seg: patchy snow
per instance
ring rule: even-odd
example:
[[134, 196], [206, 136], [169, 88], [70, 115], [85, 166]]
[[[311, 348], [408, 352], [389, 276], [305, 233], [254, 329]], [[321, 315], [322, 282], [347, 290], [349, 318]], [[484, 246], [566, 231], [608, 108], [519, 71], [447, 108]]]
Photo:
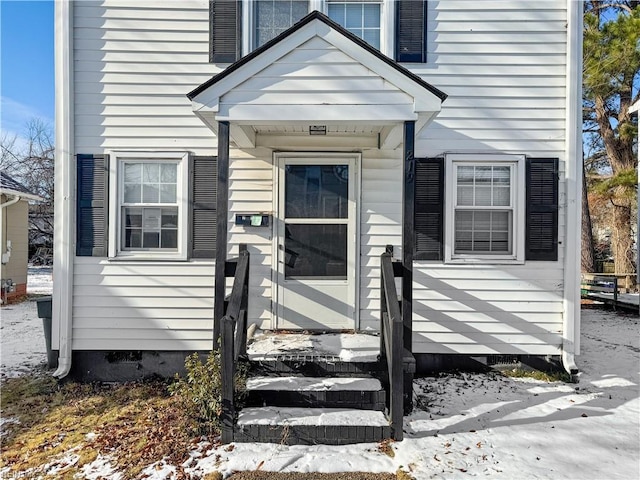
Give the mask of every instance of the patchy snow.
[[31, 371], [36, 367], [43, 367], [47, 363], [46, 346], [44, 336], [43, 321], [37, 316], [37, 301], [30, 295], [52, 295], [52, 267], [30, 266], [28, 270], [27, 292], [30, 297], [26, 301], [16, 304], [5, 305], [0, 308], [0, 378], [14, 377]]
[[292, 407], [257, 407], [245, 408], [240, 411], [238, 417], [238, 425], [292, 425], [343, 426], [356, 426], [360, 425], [373, 426], [385, 426], [390, 424], [382, 412], [370, 410], [360, 410], [344, 408], [314, 408]]
[[340, 377], [307, 377], [292, 376], [288, 377], [252, 377], [247, 380], [246, 386], [247, 390], [269, 390], [292, 391], [343, 391], [347, 390], [370, 391], [377, 391], [382, 389], [380, 381], [372, 378]]
[[[242, 470], [305, 472], [342, 472], [347, 471], [394, 472], [401, 467], [417, 479], [460, 479], [479, 476], [501, 479], [539, 479], [578, 478], [582, 480], [640, 478], [640, 343], [638, 316], [599, 310], [582, 309], [582, 353], [576, 360], [581, 371], [579, 384], [546, 383], [528, 379], [512, 379], [496, 375], [460, 374], [418, 379], [414, 385], [417, 409], [405, 419], [405, 440], [392, 444], [395, 454], [393, 458], [379, 451], [375, 443], [340, 446], [288, 446], [273, 444], [240, 444], [217, 446], [204, 442], [194, 449], [190, 458], [183, 466], [185, 472], [194, 476], [219, 471], [225, 475]], [[41, 320], [37, 318], [34, 301], [2, 308], [2, 374], [18, 374], [46, 362]], [[117, 480], [122, 478], [108, 458], [100, 457], [83, 469], [83, 478]], [[176, 466], [161, 462], [149, 466], [144, 472], [150, 479], [163, 480], [177, 477]], [[370, 335], [376, 349], [380, 338]]]
[[329, 334], [317, 335], [305, 333], [288, 333], [284, 334], [267, 332], [262, 332], [255, 335], [254, 341], [248, 346], [247, 353], [251, 360], [267, 360], [283, 355], [320, 356], [335, 357], [342, 361], [365, 362], [376, 362], [380, 346], [380, 336], [359, 333], [355, 334]]

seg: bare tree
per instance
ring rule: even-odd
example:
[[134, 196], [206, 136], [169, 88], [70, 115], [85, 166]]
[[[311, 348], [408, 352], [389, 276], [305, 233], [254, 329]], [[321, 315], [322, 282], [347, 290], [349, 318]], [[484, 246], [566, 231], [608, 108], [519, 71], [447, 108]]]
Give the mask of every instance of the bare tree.
[[38, 237], [43, 244], [52, 245], [53, 241], [53, 210], [54, 188], [54, 149], [52, 127], [42, 120], [35, 118], [26, 123], [26, 137], [4, 134], [0, 140], [0, 169], [6, 172], [25, 186], [33, 193], [43, 198], [43, 202], [36, 203], [30, 205], [30, 241]]

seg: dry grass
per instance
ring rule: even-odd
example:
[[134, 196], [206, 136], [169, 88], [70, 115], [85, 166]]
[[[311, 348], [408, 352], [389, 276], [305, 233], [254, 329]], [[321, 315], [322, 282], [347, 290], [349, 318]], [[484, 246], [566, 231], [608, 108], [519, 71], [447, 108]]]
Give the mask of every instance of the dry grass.
[[519, 378], [530, 378], [546, 382], [560, 382], [571, 383], [571, 376], [565, 372], [547, 372], [536, 370], [517, 368], [501, 370], [502, 374], [508, 377]]
[[[186, 414], [180, 398], [168, 396], [166, 384], [160, 382], [111, 385], [82, 384], [70, 383], [61, 386], [49, 377], [27, 376], [7, 380], [2, 387], [2, 418], [18, 419], [19, 423], [8, 423], [3, 426], [0, 468], [9, 468], [8, 475], [42, 475], [54, 464], [60, 468], [51, 478], [71, 479], [100, 454], [111, 459], [111, 463], [126, 478], [134, 478], [145, 467], [164, 458], [176, 466], [188, 459], [188, 453], [193, 447], [192, 438], [198, 427]], [[69, 452], [73, 452], [73, 461], [69, 460]]]

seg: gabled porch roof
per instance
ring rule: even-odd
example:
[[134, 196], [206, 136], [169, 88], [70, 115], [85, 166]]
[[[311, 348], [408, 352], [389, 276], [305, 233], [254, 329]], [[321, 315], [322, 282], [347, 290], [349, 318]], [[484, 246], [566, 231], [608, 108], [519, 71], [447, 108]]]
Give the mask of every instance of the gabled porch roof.
[[328, 137], [369, 137], [374, 145], [384, 148], [396, 148], [402, 142], [402, 126], [404, 121], [416, 121], [416, 132], [433, 120], [440, 110], [446, 94], [387, 57], [318, 11], [310, 14], [282, 34], [238, 61], [188, 94], [194, 111], [210, 129], [217, 133], [218, 121], [230, 122], [230, 138], [239, 148], [253, 148], [264, 143], [264, 139], [270, 135], [309, 136], [309, 126], [323, 126]]

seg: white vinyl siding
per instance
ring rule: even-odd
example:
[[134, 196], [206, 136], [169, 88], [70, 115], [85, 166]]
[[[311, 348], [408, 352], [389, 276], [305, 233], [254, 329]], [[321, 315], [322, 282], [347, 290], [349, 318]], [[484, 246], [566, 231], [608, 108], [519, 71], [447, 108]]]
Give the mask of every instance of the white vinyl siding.
[[211, 133], [194, 114], [186, 94], [218, 72], [219, 68], [209, 63], [209, 25], [207, 0], [187, 0], [181, 1], [161, 0], [156, 2], [90, 1], [74, 2], [74, 66], [75, 152], [102, 154], [107, 150], [180, 150], [202, 155], [211, 154], [215, 146]]
[[[559, 260], [555, 262], [526, 262], [522, 265], [464, 265], [422, 261], [414, 262], [413, 351], [418, 353], [519, 354], [559, 354], [561, 345], [565, 223], [566, 3], [553, 0], [536, 2], [451, 0], [428, 3], [427, 63], [406, 65], [415, 73], [449, 95], [435, 121], [417, 135], [415, 156], [432, 157], [448, 153], [503, 153], [560, 158]], [[208, 0], [189, 1], [123, 2], [74, 2], [75, 152], [102, 154], [109, 150], [161, 150], [190, 151], [197, 155], [216, 154], [216, 138], [194, 114], [186, 94], [220, 70], [208, 61]], [[95, 257], [75, 258], [74, 273], [74, 349], [210, 350], [213, 309], [213, 262], [111, 263]], [[277, 61], [221, 98], [220, 113], [243, 109], [248, 117], [267, 110], [275, 116], [285, 108], [294, 108], [301, 115], [335, 115], [334, 102], [376, 118], [404, 115], [413, 104], [409, 96], [320, 39], [313, 39]], [[394, 245], [396, 258], [401, 258], [402, 150], [377, 151], [377, 125], [343, 125], [339, 145], [344, 148], [348, 133], [366, 133], [372, 141], [362, 152], [362, 201], [360, 211], [360, 328], [377, 330], [379, 323], [379, 257], [387, 244]], [[235, 213], [273, 211], [273, 165], [270, 147], [247, 151], [231, 150], [230, 174], [229, 255], [236, 255], [239, 243], [248, 243], [251, 254], [249, 321], [270, 327], [273, 270], [271, 228], [247, 229], [234, 225]], [[257, 141], [274, 148], [311, 150], [304, 124], [261, 126]]]
[[176, 262], [134, 262], [118, 263], [95, 257], [76, 257], [74, 265], [73, 324], [73, 350], [194, 350], [207, 351], [212, 349], [214, 266], [212, 261]]

